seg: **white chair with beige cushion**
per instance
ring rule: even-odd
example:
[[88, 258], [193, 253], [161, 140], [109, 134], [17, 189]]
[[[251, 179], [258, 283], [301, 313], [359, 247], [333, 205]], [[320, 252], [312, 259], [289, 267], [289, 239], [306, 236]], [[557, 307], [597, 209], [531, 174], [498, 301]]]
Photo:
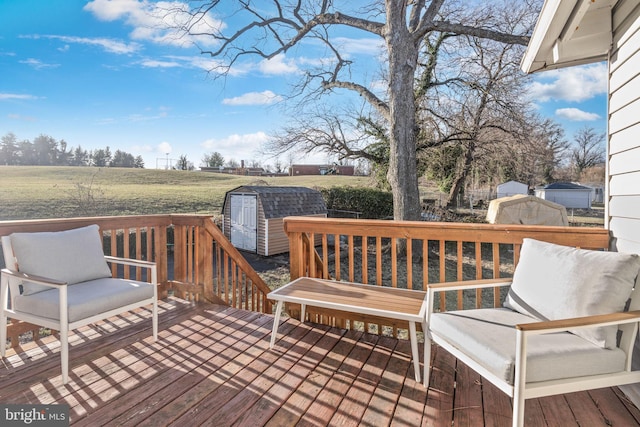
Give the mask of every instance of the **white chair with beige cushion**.
[[[97, 224], [85, 227], [57, 232], [15, 233], [1, 238], [6, 268], [2, 270], [0, 284], [0, 352], [3, 358], [6, 352], [7, 328], [7, 318], [20, 320], [59, 331], [61, 347], [62, 380], [65, 385], [68, 381], [68, 333], [72, 330], [144, 306], [152, 306], [153, 339], [157, 340], [157, 272], [155, 263], [137, 260], [104, 256], [101, 237]], [[108, 263], [146, 268], [148, 282], [114, 278]]]
[[[640, 296], [638, 289], [640, 266], [640, 257], [635, 254], [582, 250], [524, 238], [518, 263], [512, 281], [486, 280], [429, 285], [428, 332], [424, 350], [430, 353], [430, 340], [441, 346], [513, 398], [513, 426], [523, 426], [525, 399], [584, 390], [640, 382], [640, 372], [631, 371], [632, 352], [640, 318]], [[511, 285], [504, 307], [434, 313], [435, 292]], [[425, 365], [425, 385], [428, 385], [428, 373]]]

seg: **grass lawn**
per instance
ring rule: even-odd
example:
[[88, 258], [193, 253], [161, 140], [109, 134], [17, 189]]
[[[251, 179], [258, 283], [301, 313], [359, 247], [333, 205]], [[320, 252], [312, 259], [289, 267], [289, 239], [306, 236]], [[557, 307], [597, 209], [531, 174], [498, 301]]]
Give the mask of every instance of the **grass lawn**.
[[74, 217], [85, 216], [105, 216], [147, 214], [188, 213], [206, 214], [216, 216], [220, 214], [225, 192], [242, 185], [303, 186], [313, 188], [328, 188], [334, 186], [371, 186], [370, 177], [332, 176], [272, 177], [250, 177], [193, 171], [185, 171], [146, 169], [75, 167], [0, 166], [0, 220], [13, 220]]

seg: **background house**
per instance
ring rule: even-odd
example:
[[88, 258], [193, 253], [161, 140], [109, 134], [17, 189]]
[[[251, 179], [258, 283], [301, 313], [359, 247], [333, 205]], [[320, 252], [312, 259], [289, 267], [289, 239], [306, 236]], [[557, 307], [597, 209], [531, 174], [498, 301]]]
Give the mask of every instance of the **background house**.
[[590, 209], [592, 200], [592, 190], [593, 189], [576, 184], [567, 182], [559, 182], [555, 183], [549, 184], [544, 187], [535, 189], [535, 196], [545, 200], [559, 204], [567, 208]]
[[303, 164], [299, 165], [292, 165], [289, 169], [289, 176], [310, 175], [346, 175], [351, 176], [355, 174], [355, 167], [352, 165], [310, 165]]
[[266, 256], [289, 252], [289, 241], [283, 227], [283, 219], [288, 216], [310, 216], [327, 217], [327, 211], [325, 203], [320, 192], [306, 187], [240, 186], [226, 193], [222, 209], [223, 219], [222, 230], [236, 248]]
[[497, 198], [507, 197], [521, 194], [526, 196], [528, 193], [528, 185], [526, 184], [515, 181], [508, 181], [497, 186]]
[[[637, 71], [640, 67], [640, 3], [636, 0], [572, 0], [546, 0], [521, 65], [523, 70], [528, 73], [601, 61], [609, 61], [608, 102], [607, 175], [605, 191], [605, 226], [610, 232], [611, 238], [610, 245], [612, 250], [640, 254], [640, 75]], [[621, 387], [636, 405], [640, 405], [640, 383]], [[640, 369], [640, 346], [637, 340], [633, 361], [633, 369]]]

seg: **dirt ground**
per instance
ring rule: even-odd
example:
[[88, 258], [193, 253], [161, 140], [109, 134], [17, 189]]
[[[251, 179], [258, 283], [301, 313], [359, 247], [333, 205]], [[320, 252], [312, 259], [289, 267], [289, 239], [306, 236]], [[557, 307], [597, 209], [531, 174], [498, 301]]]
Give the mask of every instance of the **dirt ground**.
[[253, 253], [241, 251], [242, 254], [271, 289], [274, 289], [290, 281], [289, 266], [289, 255], [288, 253], [266, 257]]

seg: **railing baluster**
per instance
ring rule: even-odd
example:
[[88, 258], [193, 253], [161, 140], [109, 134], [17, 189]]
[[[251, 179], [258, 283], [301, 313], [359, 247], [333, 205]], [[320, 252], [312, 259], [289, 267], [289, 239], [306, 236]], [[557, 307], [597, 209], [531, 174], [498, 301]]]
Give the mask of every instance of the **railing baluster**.
[[[477, 241], [475, 243], [475, 264], [476, 272], [475, 279], [483, 279], [482, 250], [482, 246], [481, 242]], [[476, 289], [475, 294], [476, 292], [476, 297], [475, 308], [482, 308], [482, 289]]]
[[[500, 270], [501, 266], [500, 257], [500, 243], [493, 243], [492, 248], [493, 246], [493, 278], [500, 278]], [[500, 307], [500, 288], [496, 287], [493, 291], [494, 291], [494, 307]]]
[[397, 274], [392, 274], [397, 271], [397, 240], [398, 239], [394, 238], [392, 239], [391, 240], [391, 249], [390, 253], [391, 257], [391, 286], [395, 288], [397, 287]]
[[422, 256], [423, 254], [422, 260], [423, 286], [422, 290], [426, 290], [429, 282], [429, 251], [428, 246], [429, 242], [426, 238], [421, 241], [423, 242], [422, 247]]
[[340, 239], [341, 235], [338, 235], [334, 234], [334, 238], [335, 270], [336, 280], [341, 280], [341, 264]]
[[406, 238], [406, 271], [407, 269], [406, 275], [407, 279], [406, 288], [411, 290], [413, 287], [413, 240], [410, 238]]
[[350, 283], [355, 281], [354, 260], [354, 236], [349, 234], [348, 239], [348, 271], [349, 279]]
[[361, 271], [362, 279], [362, 283], [368, 284], [368, 236], [362, 236], [362, 266]]
[[382, 260], [382, 236], [376, 236], [376, 283], [378, 286], [382, 286], [382, 275], [383, 271]]

